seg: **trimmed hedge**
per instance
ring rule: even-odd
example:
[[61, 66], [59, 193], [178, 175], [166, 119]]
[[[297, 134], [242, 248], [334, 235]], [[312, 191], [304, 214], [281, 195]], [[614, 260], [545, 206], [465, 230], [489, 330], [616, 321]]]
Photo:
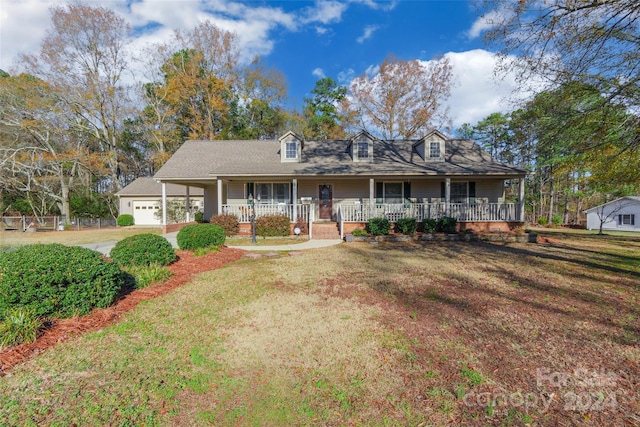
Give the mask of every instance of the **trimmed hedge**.
[[200, 248], [204, 248], [214, 246], [220, 246], [224, 244], [226, 236], [222, 227], [214, 224], [202, 223], [204, 224], [191, 224], [184, 227], [177, 233], [177, 242], [180, 249], [187, 250], [192, 250]]
[[117, 226], [130, 226], [134, 225], [134, 219], [132, 215], [128, 214], [123, 214], [118, 216], [116, 220]]
[[239, 230], [239, 223], [238, 219], [235, 215], [231, 214], [222, 214], [213, 216], [210, 220], [210, 223], [222, 227], [227, 237], [229, 237], [237, 235]]
[[262, 216], [256, 219], [256, 234], [263, 237], [267, 237], [280, 236], [285, 237], [290, 235], [290, 221], [289, 217], [284, 215], [275, 214], [271, 215]]
[[80, 247], [69, 247], [59, 244], [35, 244], [21, 247], [11, 251], [0, 253], [0, 321], [8, 310], [17, 307], [31, 308], [36, 316], [51, 317], [68, 317], [87, 314], [95, 307], [109, 307], [125, 284], [125, 276], [117, 264], [105, 261], [99, 252]]
[[117, 243], [110, 253], [110, 257], [119, 264], [125, 266], [144, 266], [153, 264], [166, 265], [178, 259], [171, 244], [162, 236], [151, 234], [140, 234], [125, 238]]
[[437, 225], [437, 231], [443, 232], [447, 234], [452, 234], [456, 233], [456, 229], [457, 219], [452, 217], [445, 217], [438, 218]]
[[405, 235], [409, 235], [414, 234], [417, 230], [417, 223], [415, 218], [402, 218], [397, 221], [395, 225], [396, 231], [401, 233]]
[[437, 230], [437, 225], [438, 221], [436, 219], [432, 218], [427, 218], [423, 220], [423, 231], [426, 233], [435, 233]]
[[391, 229], [391, 225], [388, 219], [384, 218], [371, 218], [368, 223], [367, 226], [369, 233], [375, 236], [380, 235], [388, 235]]

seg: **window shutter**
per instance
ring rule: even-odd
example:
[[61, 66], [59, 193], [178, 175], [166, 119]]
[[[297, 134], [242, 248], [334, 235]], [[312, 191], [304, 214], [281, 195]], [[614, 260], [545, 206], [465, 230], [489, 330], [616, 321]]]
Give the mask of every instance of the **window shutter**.
[[468, 185], [469, 199], [469, 203], [471, 204], [475, 204], [476, 202], [476, 182], [469, 182]]
[[633, 213], [631, 216], [630, 214], [631, 220], [631, 225], [634, 226], [635, 224], [635, 216]]
[[618, 224], [620, 225], [624, 224], [623, 223], [622, 215], [618, 215]]
[[411, 182], [407, 181], [408, 182], [404, 182], [403, 189], [405, 205], [407, 205], [411, 203], [411, 199], [410, 201], [411, 195]]
[[441, 202], [445, 202], [446, 200], [446, 184], [445, 182], [441, 182]]
[[376, 182], [376, 203], [380, 204], [383, 203], [384, 203], [383, 196], [383, 182]]
[[249, 197], [249, 195], [251, 195], [255, 198], [256, 196], [253, 182], [249, 182], [251, 183], [247, 183], [246, 187], [247, 189], [247, 193], [246, 191], [245, 198], [248, 199]]

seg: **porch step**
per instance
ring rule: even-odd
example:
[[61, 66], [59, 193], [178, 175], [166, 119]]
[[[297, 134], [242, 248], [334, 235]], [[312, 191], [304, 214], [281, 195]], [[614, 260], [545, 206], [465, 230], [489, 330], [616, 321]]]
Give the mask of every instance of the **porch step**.
[[326, 240], [333, 239], [340, 239], [340, 236], [338, 226], [336, 222], [322, 222], [318, 223], [314, 222], [312, 226], [312, 239], [322, 239]]

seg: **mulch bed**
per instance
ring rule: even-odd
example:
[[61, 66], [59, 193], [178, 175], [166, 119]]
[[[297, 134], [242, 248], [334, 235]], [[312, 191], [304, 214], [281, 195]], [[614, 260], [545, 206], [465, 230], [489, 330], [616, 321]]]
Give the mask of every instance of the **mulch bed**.
[[125, 295], [112, 306], [104, 309], [96, 309], [86, 316], [53, 320], [35, 342], [7, 348], [0, 350], [0, 376], [5, 376], [11, 368], [41, 353], [58, 343], [66, 341], [82, 333], [98, 330], [116, 321], [125, 313], [131, 310], [141, 302], [169, 293], [174, 289], [188, 283], [194, 275], [206, 271], [215, 270], [246, 255], [246, 251], [226, 247], [217, 252], [212, 252], [204, 256], [196, 257], [190, 251], [177, 251], [178, 260], [168, 267], [173, 274], [171, 278], [164, 283], [133, 291]]

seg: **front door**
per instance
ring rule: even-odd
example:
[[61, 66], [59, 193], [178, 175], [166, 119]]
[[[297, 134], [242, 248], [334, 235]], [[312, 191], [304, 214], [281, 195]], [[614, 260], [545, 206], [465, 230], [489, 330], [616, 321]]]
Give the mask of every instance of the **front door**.
[[319, 219], [332, 219], [332, 185], [328, 184], [319, 185]]

